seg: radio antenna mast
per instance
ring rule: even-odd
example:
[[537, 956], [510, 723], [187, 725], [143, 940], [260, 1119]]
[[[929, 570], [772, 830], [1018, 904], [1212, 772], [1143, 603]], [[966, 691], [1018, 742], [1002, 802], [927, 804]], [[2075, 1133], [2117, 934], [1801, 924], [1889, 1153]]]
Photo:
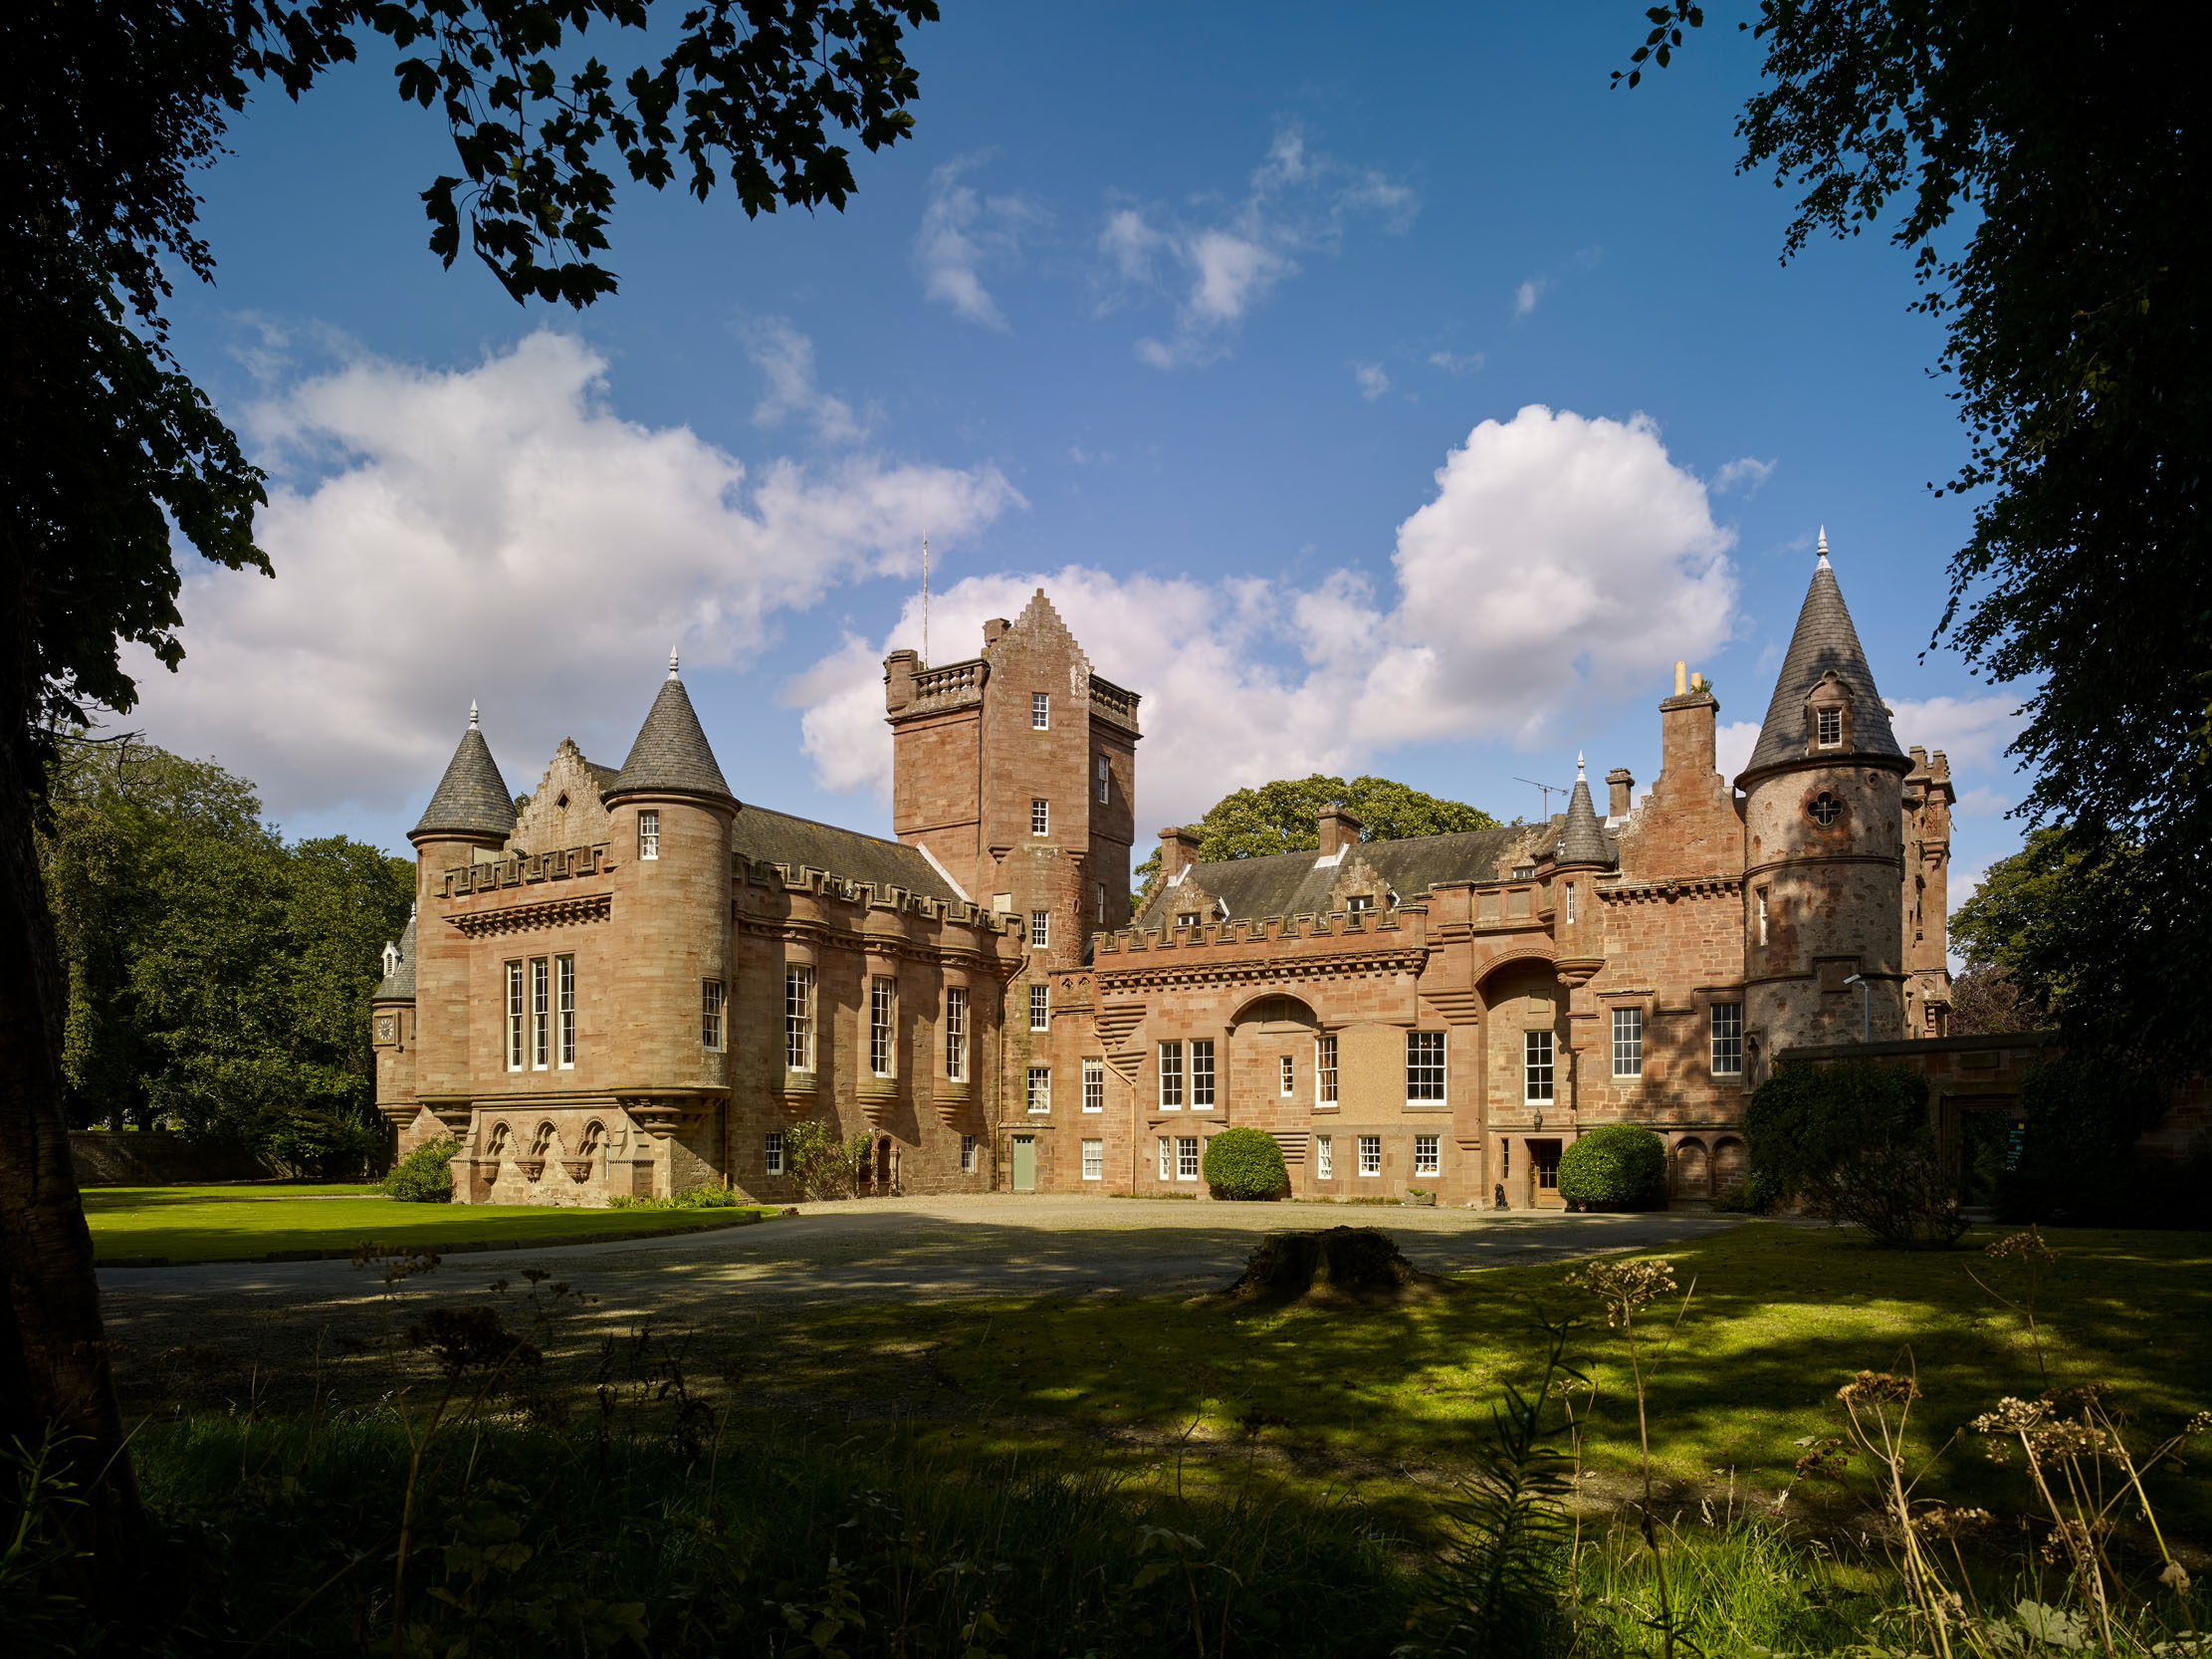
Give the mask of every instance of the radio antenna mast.
[[1553, 793], [1570, 794], [1569, 787], [1554, 786], [1516, 776], [1514, 780], [1539, 789], [1542, 794], [1544, 820], [1548, 823], [1549, 817], [1549, 795]]
[[929, 663], [928, 625], [929, 603], [929, 562], [928, 541], [925, 533], [923, 540], [922, 563], [922, 665], [925, 669]]

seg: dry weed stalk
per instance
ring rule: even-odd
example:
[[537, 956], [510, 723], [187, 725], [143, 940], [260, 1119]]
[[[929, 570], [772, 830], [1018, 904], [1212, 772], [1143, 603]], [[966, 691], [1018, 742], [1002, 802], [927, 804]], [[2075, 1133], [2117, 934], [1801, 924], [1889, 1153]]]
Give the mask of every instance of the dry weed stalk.
[[1565, 1284], [1598, 1300], [1605, 1308], [1609, 1325], [1623, 1332], [1628, 1345], [1638, 1410], [1642, 1491], [1640, 1533], [1652, 1557], [1660, 1610], [1657, 1618], [1648, 1622], [1660, 1633], [1663, 1659], [1673, 1659], [1678, 1633], [1655, 1515], [1647, 1392], [1679, 1329], [1694, 1291], [1694, 1280], [1682, 1296], [1664, 1336], [1647, 1361], [1639, 1336], [1637, 1312], [1677, 1292], [1671, 1263], [1660, 1259], [1594, 1261], [1569, 1272]]

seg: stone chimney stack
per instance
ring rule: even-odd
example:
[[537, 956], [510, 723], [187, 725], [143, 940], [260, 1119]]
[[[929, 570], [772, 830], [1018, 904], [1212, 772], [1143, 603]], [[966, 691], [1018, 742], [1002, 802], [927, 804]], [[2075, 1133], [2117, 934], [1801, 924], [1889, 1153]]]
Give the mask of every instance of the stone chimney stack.
[[1676, 693], [1661, 702], [1661, 775], [1703, 776], [1716, 770], [1716, 730], [1717, 700], [1700, 676], [1689, 676], [1683, 663], [1675, 664]]
[[1170, 882], [1196, 862], [1201, 837], [1194, 829], [1187, 827], [1171, 827], [1159, 830], [1162, 878]]
[[1609, 787], [1609, 817], [1615, 819], [1625, 818], [1631, 813], [1635, 779], [1628, 768], [1615, 768], [1607, 776], [1606, 781]]
[[1339, 804], [1322, 808], [1318, 815], [1318, 830], [1319, 852], [1322, 857], [1332, 857], [1347, 847], [1360, 841], [1364, 825], [1350, 812]]
[[1008, 629], [1010, 625], [1008, 619], [1000, 617], [987, 620], [984, 625], [984, 648], [987, 652]]

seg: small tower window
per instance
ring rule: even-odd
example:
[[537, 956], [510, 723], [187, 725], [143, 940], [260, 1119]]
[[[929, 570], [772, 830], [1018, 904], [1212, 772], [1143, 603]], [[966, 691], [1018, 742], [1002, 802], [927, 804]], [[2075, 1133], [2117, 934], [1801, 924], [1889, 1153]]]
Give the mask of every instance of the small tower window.
[[1823, 748], [1840, 746], [1843, 740], [1841, 709], [1832, 707], [1816, 710], [1817, 744]]
[[1576, 896], [1574, 883], [1570, 882], [1563, 884], [1564, 898], [1564, 921], [1568, 924], [1574, 924], [1576, 917]]
[[1808, 809], [1815, 822], [1824, 828], [1831, 826], [1843, 815], [1843, 805], [1833, 794], [1824, 791], [1815, 798]]
[[1110, 765], [1107, 755], [1101, 754], [1095, 758], [1096, 787], [1096, 797], [1099, 804], [1107, 804], [1109, 800], [1110, 782]]
[[1048, 693], [1037, 692], [1032, 694], [1032, 728], [1036, 730], [1048, 730], [1050, 723], [1050, 698]]
[[1768, 894], [1765, 889], [1759, 889], [1756, 898], [1756, 935], [1758, 944], [1765, 947], [1769, 942], [1769, 903]]
[[1031, 834], [1038, 836], [1046, 835], [1049, 831], [1049, 803], [1044, 798], [1031, 799]]
[[638, 855], [641, 860], [653, 860], [658, 858], [659, 832], [659, 816], [657, 810], [646, 809], [639, 812], [638, 819]]

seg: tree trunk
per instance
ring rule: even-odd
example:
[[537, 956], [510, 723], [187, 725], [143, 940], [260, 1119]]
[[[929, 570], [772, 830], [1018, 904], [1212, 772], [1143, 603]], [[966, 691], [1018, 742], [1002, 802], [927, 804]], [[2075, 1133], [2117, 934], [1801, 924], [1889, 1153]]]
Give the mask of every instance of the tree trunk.
[[36, 856], [31, 815], [38, 760], [27, 710], [17, 706], [0, 727], [0, 1436], [36, 1445], [50, 1430], [67, 1438], [60, 1465], [87, 1504], [77, 1530], [97, 1580], [111, 1584], [128, 1568], [141, 1513], [104, 1339], [92, 1243], [72, 1165], [62, 1104], [61, 1044], [62, 990], [52, 924]]

